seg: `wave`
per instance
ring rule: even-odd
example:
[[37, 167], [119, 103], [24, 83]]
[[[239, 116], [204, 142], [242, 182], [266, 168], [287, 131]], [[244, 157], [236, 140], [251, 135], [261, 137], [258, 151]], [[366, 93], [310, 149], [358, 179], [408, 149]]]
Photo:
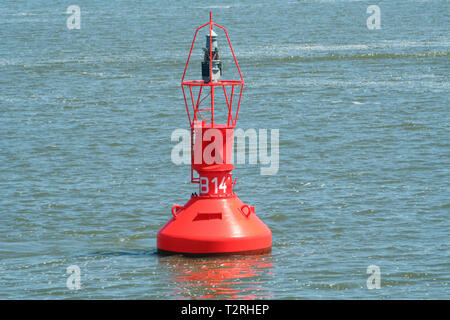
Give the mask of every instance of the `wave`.
[[412, 53], [368, 53], [346, 54], [340, 54], [334, 53], [326, 55], [318, 56], [304, 56], [298, 55], [282, 57], [261, 57], [261, 59], [254, 60], [256, 62], [307, 62], [322, 61], [345, 60], [353, 60], [376, 59], [387, 59], [410, 58], [427, 58], [442, 57], [446, 57], [450, 56], [450, 51], [444, 51], [442, 52]]
[[438, 57], [446, 57], [449, 55], [450, 41], [446, 39], [439, 41], [421, 41], [383, 40], [374, 42], [351, 44], [297, 44], [279, 45], [275, 46], [271, 45], [258, 47], [238, 53], [241, 59], [249, 59], [276, 61], [306, 61], [366, 59], [411, 58]]

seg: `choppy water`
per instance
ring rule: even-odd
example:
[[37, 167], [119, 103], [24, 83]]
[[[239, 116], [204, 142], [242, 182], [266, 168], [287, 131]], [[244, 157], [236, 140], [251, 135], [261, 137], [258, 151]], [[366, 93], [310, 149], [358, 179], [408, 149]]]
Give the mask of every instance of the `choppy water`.
[[[398, 298], [450, 298], [449, 202], [449, 136], [450, 1], [234, 1], [192, 2], [172, 1], [71, 1], [81, 8], [81, 30], [67, 30], [67, 1], [4, 1], [0, 7], [0, 298], [133, 298], [172, 299], [207, 298]], [[172, 204], [185, 202], [198, 186], [189, 184], [189, 166], [175, 166], [170, 159], [172, 130], [188, 126], [179, 84], [195, 27], [207, 22], [211, 9], [216, 22], [227, 27], [246, 82], [238, 126], [242, 128], [280, 129], [280, 169], [276, 176], [261, 176], [258, 165], [238, 165], [234, 173], [239, 179], [235, 189], [242, 200], [255, 206], [257, 213], [273, 231], [272, 255], [210, 258], [161, 257], [156, 254], [156, 232], [169, 218]], [[66, 287], [66, 267], [77, 264], [81, 271], [81, 289], [73, 292]], [[378, 4], [381, 9], [381, 30], [367, 30], [368, 4]], [[381, 268], [381, 289], [367, 290], [367, 267], [373, 264]]]

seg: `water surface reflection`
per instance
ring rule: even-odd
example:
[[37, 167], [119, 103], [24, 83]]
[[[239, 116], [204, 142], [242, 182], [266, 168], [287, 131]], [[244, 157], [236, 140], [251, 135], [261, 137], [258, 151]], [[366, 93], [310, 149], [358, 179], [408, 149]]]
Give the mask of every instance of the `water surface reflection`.
[[164, 265], [166, 270], [171, 273], [171, 280], [173, 283], [173, 290], [172, 297], [178, 299], [270, 299], [273, 295], [270, 290], [266, 288], [264, 284], [273, 279], [273, 269], [272, 254], [265, 255], [245, 256], [209, 257], [195, 258], [176, 255], [177, 256], [160, 256], [158, 260], [160, 264]]

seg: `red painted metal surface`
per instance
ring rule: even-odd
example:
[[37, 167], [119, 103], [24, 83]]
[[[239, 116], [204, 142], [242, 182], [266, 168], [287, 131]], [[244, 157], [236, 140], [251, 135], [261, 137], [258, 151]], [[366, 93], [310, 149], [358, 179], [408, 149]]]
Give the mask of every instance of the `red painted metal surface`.
[[243, 203], [234, 193], [232, 196], [227, 197], [193, 196], [183, 207], [175, 205], [179, 209], [160, 231], [158, 235], [158, 249], [168, 252], [199, 254], [224, 253], [244, 253], [249, 251], [258, 252], [266, 252], [270, 250], [271, 244], [271, 233], [269, 228], [256, 216], [254, 208]]
[[[231, 160], [233, 145], [233, 133], [237, 121], [244, 83], [242, 75], [227, 32], [225, 28], [213, 22], [210, 13], [210, 21], [196, 29], [182, 78], [181, 85], [187, 113], [191, 130], [191, 183], [199, 183], [199, 194], [192, 195], [190, 200], [183, 206], [175, 204], [172, 208], [172, 217], [158, 233], [157, 238], [158, 251], [191, 254], [250, 253], [270, 252], [272, 238], [270, 229], [256, 216], [254, 207], [242, 202], [232, 190], [237, 180], [233, 181], [231, 172], [234, 168]], [[214, 26], [222, 29], [226, 36], [239, 76], [240, 80], [213, 80], [212, 34]], [[195, 80], [185, 81], [186, 74], [198, 31], [207, 26], [209, 27], [209, 81]], [[225, 124], [217, 123], [214, 118], [215, 100], [215, 91], [217, 87], [222, 87], [227, 115]], [[240, 86], [239, 97], [237, 104], [233, 113], [233, 103], [236, 86]], [[202, 107], [202, 103], [209, 97], [209, 105]], [[189, 100], [185, 91], [188, 87]], [[209, 118], [203, 113], [209, 111]], [[229, 96], [226, 88], [231, 88]], [[194, 170], [199, 175], [194, 178]]]

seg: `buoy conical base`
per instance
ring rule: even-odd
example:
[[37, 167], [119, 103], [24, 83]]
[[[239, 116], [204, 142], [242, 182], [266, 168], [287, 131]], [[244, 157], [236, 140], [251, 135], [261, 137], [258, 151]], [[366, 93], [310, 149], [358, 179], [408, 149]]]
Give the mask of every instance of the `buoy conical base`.
[[228, 197], [212, 197], [194, 196], [182, 207], [175, 213], [173, 218], [167, 222], [157, 235], [157, 247], [159, 252], [166, 253], [179, 253], [195, 255], [224, 254], [253, 254], [270, 252], [272, 235], [270, 229], [255, 215], [254, 208], [243, 203], [234, 193], [233, 195]]

